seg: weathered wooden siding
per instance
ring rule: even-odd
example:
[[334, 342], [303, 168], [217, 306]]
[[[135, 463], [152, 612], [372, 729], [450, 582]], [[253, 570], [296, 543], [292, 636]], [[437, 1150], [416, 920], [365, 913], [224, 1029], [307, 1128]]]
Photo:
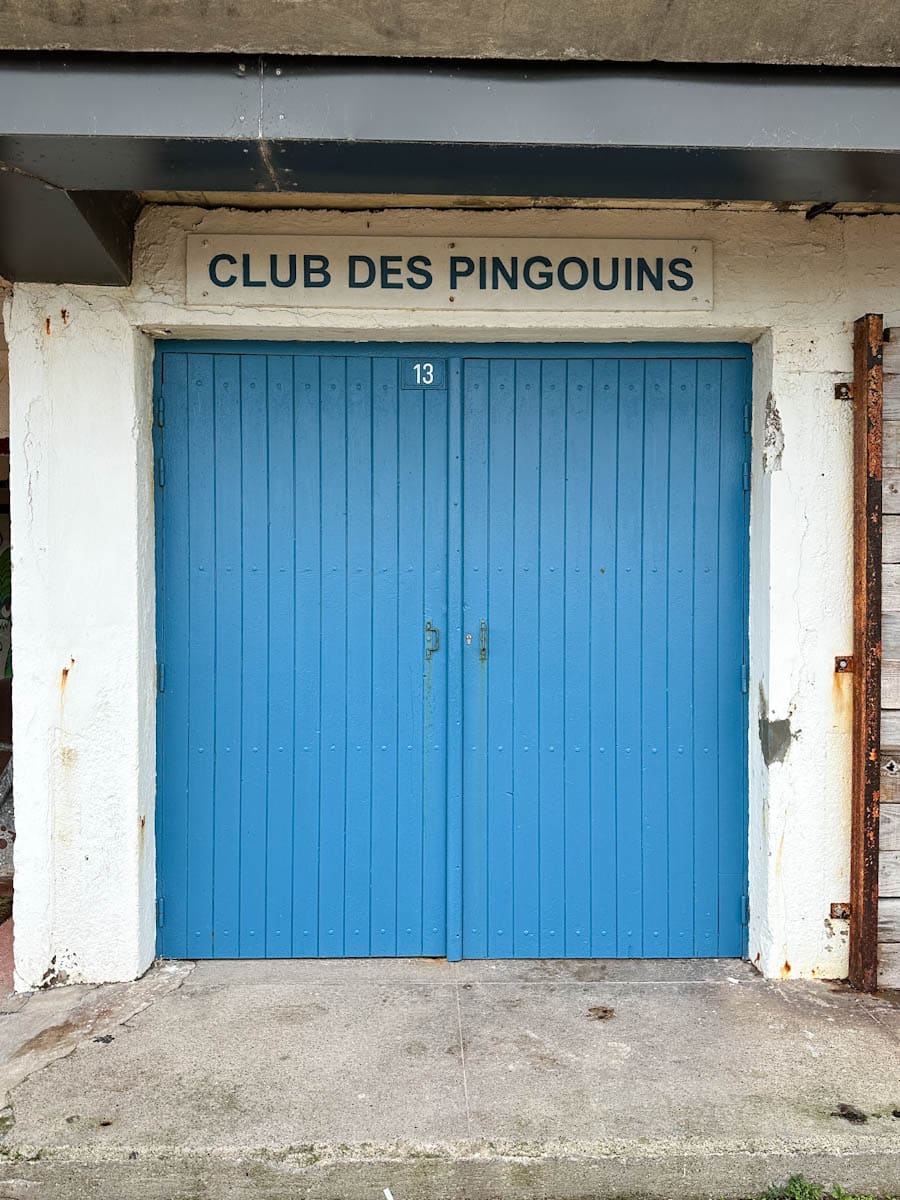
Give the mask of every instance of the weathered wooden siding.
[[884, 345], [884, 410], [883, 445], [884, 465], [882, 558], [883, 562], [882, 597], [882, 685], [878, 942], [878, 982], [880, 987], [900, 987], [900, 330]]

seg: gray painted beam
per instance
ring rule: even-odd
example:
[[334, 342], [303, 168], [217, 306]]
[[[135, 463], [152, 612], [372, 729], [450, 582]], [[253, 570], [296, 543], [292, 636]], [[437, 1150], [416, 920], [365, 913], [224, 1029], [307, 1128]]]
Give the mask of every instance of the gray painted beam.
[[134, 221], [138, 206], [135, 198], [117, 193], [68, 193], [21, 174], [0, 171], [0, 275], [13, 282], [69, 282], [120, 286], [130, 283]]
[[900, 99], [900, 79], [882, 72], [679, 71], [674, 69], [428, 65], [180, 58], [150, 59], [0, 56], [0, 162], [66, 189], [392, 192], [885, 203], [900, 201], [900, 128], [894, 118]]
[[[0, 55], [0, 175], [7, 221], [0, 230], [0, 261], [12, 278], [61, 278], [89, 282], [122, 282], [129, 274], [122, 254], [130, 236], [127, 214], [135, 204], [106, 204], [100, 194], [169, 190], [585, 197], [891, 204], [900, 203], [900, 78], [883, 72], [729, 70], [428, 64], [203, 58], [129, 58]], [[62, 214], [40, 230], [37, 215], [52, 208]], [[66, 200], [66, 193], [95, 193], [95, 199]]]
[[154, 58], [0, 55], [0, 130], [5, 138], [49, 136], [222, 140], [248, 145], [259, 140], [380, 140], [392, 142], [763, 149], [897, 150], [900, 146], [897, 120], [900, 80], [893, 72], [680, 68], [426, 64], [169, 57]]

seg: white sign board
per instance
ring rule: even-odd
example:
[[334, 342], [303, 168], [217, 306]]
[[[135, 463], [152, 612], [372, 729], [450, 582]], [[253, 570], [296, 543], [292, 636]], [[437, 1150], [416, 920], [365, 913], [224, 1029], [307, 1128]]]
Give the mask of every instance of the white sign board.
[[403, 237], [266, 236], [188, 235], [187, 242], [186, 300], [192, 305], [315, 307], [319, 308], [560, 311], [677, 311], [712, 309], [712, 243], [703, 241], [506, 238], [455, 239]]

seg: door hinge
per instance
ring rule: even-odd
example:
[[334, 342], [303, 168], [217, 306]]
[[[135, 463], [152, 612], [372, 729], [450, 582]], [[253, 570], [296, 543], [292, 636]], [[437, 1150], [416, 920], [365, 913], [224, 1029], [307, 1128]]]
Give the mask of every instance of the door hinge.
[[160, 488], [164, 487], [165, 476], [164, 461], [163, 457], [161, 455], [157, 461], [157, 467], [156, 472], [158, 485]]
[[750, 488], [750, 465], [748, 461], [743, 462], [743, 488], [744, 492], [748, 492]]
[[165, 914], [164, 905], [164, 899], [158, 896], [156, 899], [156, 920], [157, 928], [162, 928], [164, 925], [164, 918]]
[[744, 410], [744, 433], [751, 433], [752, 421], [752, 410], [750, 402], [746, 402]]
[[741, 917], [742, 925], [746, 926], [749, 924], [750, 914], [749, 896], [744, 894], [741, 898]]
[[164, 424], [165, 399], [164, 390], [161, 389], [157, 400], [156, 417], [156, 422], [158, 427], [162, 428]]
[[747, 663], [743, 662], [741, 668], [741, 686], [743, 694], [747, 694], [749, 690], [749, 671]]
[[160, 662], [161, 663], [157, 663], [157, 691], [162, 694], [165, 690], [165, 673], [164, 664]]

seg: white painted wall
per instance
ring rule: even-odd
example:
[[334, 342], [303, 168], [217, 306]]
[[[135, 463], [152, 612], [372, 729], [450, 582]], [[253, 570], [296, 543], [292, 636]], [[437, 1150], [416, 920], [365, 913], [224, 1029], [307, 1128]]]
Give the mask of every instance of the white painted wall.
[[[865, 311], [884, 311], [888, 324], [900, 321], [900, 217], [806, 221], [801, 215], [710, 212], [238, 212], [154, 208], [140, 220], [133, 287], [129, 290], [18, 285], [6, 313], [10, 354], [16, 645], [16, 962], [19, 987], [33, 986], [55, 967], [80, 980], [129, 979], [149, 964], [153, 951], [154, 594], [150, 438], [150, 338], [146, 336], [472, 340], [747, 340], [755, 349], [751, 535], [750, 836], [751, 958], [768, 975], [843, 975], [847, 969], [846, 925], [828, 921], [830, 903], [848, 898], [850, 679], [833, 675], [834, 656], [851, 650], [851, 411], [834, 397], [834, 383], [851, 373], [851, 322]], [[715, 306], [712, 312], [663, 314], [429, 313], [185, 307], [184, 235], [229, 232], [711, 238], [715, 247]], [[791, 721], [784, 761], [763, 762], [759, 718]]]
[[154, 848], [153, 836], [154, 676], [151, 418], [149, 404], [152, 342], [133, 328], [118, 301], [99, 304], [86, 295], [21, 286], [6, 309], [6, 331], [10, 349], [12, 523], [19, 540], [12, 553], [18, 655], [13, 683], [16, 810], [22, 835], [15, 848], [15, 950], [17, 987], [28, 988], [45, 982], [118, 980], [137, 977], [153, 958]]

